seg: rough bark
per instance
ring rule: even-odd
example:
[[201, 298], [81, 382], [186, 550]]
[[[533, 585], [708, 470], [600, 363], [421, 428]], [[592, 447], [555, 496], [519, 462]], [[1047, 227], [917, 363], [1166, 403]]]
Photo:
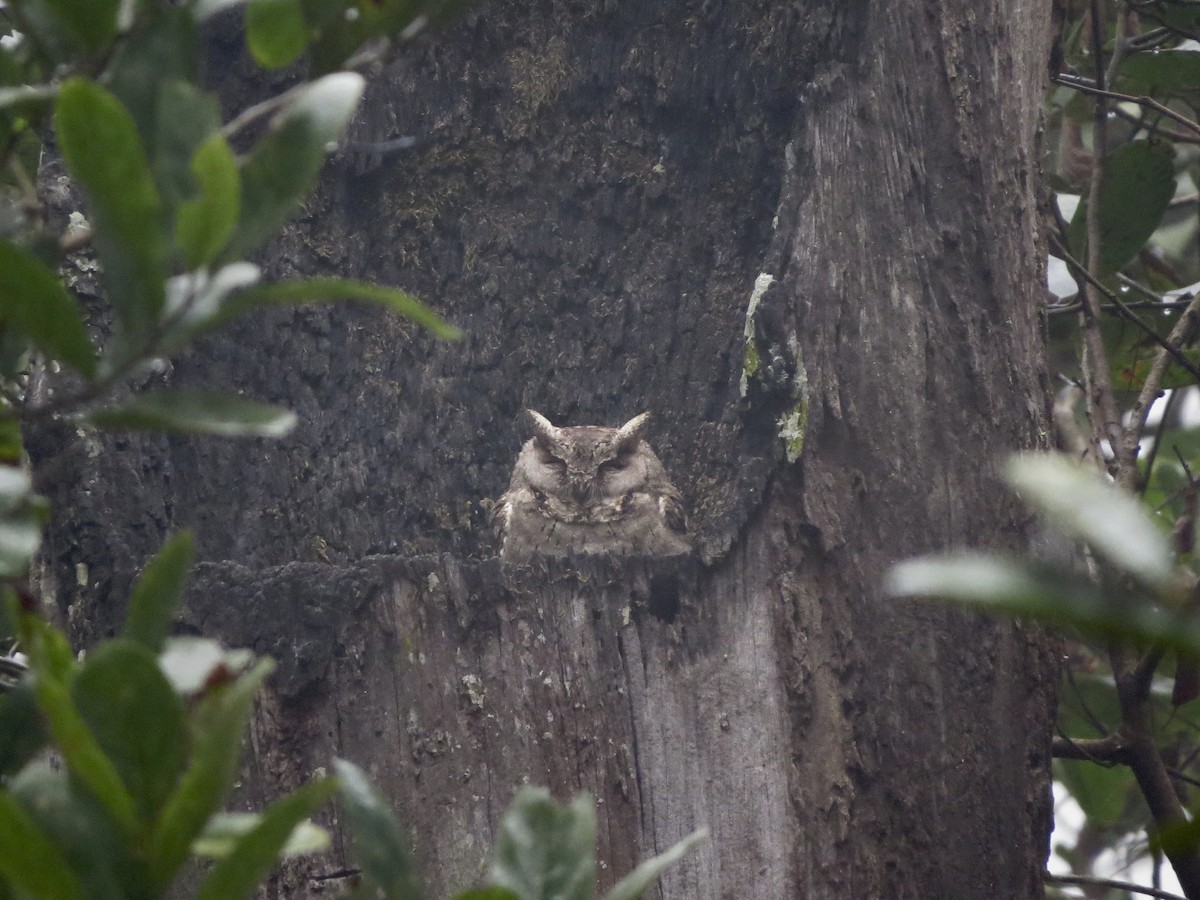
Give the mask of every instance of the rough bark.
[[[521, 0], [481, 12], [374, 73], [355, 141], [417, 135], [414, 150], [373, 158], [354, 143], [329, 167], [319, 193], [263, 260], [274, 276], [338, 273], [401, 285], [419, 293], [469, 333], [464, 344], [439, 344], [403, 322], [341, 307], [268, 315], [179, 359], [169, 380], [233, 387], [296, 407], [304, 424], [279, 443], [117, 438], [55, 485], [50, 582], [84, 642], [111, 628], [135, 568], [171, 527], [196, 527], [203, 557], [181, 625], [274, 655], [281, 665], [256, 715], [242, 800], [259, 804], [341, 754], [366, 766], [404, 818], [435, 897], [478, 877], [499, 815], [520, 782], [547, 783], [560, 798], [586, 788], [598, 799], [603, 883], [703, 824], [713, 839], [663, 880], [663, 897], [1038, 897], [1048, 835], [1053, 660], [1039, 634], [932, 605], [889, 601], [879, 587], [890, 563], [919, 552], [959, 545], [1020, 545], [1024, 522], [994, 477], [995, 461], [1008, 450], [1040, 445], [1047, 420], [1036, 309], [1042, 281], [1035, 217], [1036, 135], [1049, 38], [1045, 3], [615, 2]], [[496, 560], [480, 500], [500, 494], [522, 439], [525, 405], [563, 424], [617, 424], [647, 408], [656, 415], [650, 440], [690, 503], [699, 541], [696, 560], [625, 565], [595, 561], [506, 574]], [[308, 877], [342, 866], [340, 857], [289, 869], [272, 890], [291, 898], [320, 885]], [[45, 433], [33, 440], [43, 457], [71, 436]]]

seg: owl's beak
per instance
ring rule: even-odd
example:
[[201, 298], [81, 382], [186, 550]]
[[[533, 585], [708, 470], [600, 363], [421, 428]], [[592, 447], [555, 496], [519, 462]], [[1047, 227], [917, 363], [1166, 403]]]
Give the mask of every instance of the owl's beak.
[[576, 502], [583, 503], [591, 499], [594, 484], [587, 478], [581, 477], [579, 478], [572, 478], [570, 482], [570, 488], [572, 495]]

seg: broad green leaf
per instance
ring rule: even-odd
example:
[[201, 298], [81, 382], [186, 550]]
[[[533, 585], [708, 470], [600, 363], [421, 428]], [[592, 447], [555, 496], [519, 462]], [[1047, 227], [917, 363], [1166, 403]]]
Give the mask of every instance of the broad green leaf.
[[183, 768], [187, 752], [187, 739], [182, 702], [160, 670], [155, 655], [144, 646], [127, 639], [118, 638], [103, 643], [90, 654], [72, 685], [71, 693], [79, 712], [107, 757], [111, 760], [136, 804], [143, 822], [153, 821], [173, 789]]
[[1118, 90], [1138, 94], [1154, 94], [1160, 97], [1164, 92], [1177, 95], [1181, 92], [1200, 90], [1200, 51], [1184, 49], [1172, 49], [1132, 54], [1122, 61], [1117, 86]]
[[243, 734], [250, 715], [254, 695], [273, 667], [272, 661], [262, 660], [248, 673], [231, 682], [212, 686], [191, 714], [192, 755], [188, 768], [165, 806], [151, 843], [151, 882], [158, 890], [165, 889], [187, 857], [190, 847], [212, 815], [219, 809], [233, 784], [241, 752]]
[[190, 531], [182, 531], [173, 536], [147, 565], [132, 592], [123, 633], [126, 637], [141, 644], [153, 653], [159, 653], [169, 632], [174, 614], [183, 595], [194, 558], [194, 541]]
[[164, 390], [137, 395], [122, 406], [95, 411], [85, 418], [102, 429], [117, 429], [171, 431], [222, 436], [279, 437], [288, 433], [297, 423], [296, 415], [289, 411], [245, 399], [236, 395], [206, 391]]
[[635, 870], [624, 878], [605, 895], [604, 900], [636, 900], [659, 878], [663, 871], [687, 854], [694, 846], [708, 837], [708, 829], [699, 829], [688, 836], [663, 853], [639, 864]]
[[146, 335], [158, 319], [163, 304], [167, 254], [162, 235], [161, 206], [144, 150], [131, 116], [114, 96], [85, 78], [73, 78], [64, 83], [58, 101], [56, 119], [59, 142], [69, 169], [84, 187], [90, 201], [90, 216], [95, 226], [95, 242], [103, 262], [109, 298], [129, 335]]
[[83, 895], [81, 886], [68, 867], [65, 859], [27, 813], [6, 790], [0, 790], [0, 846], [5, 849], [0, 855], [0, 874], [16, 888], [28, 896], [40, 900], [76, 900]]
[[270, 133], [259, 142], [242, 171], [242, 196], [241, 219], [222, 258], [227, 261], [243, 257], [277, 232], [315, 182], [329, 146], [340, 139], [356, 107], [364, 86], [364, 79], [355, 73], [339, 72], [319, 79], [306, 87], [275, 123]]
[[0, 242], [0, 324], [10, 325], [22, 332], [44, 353], [52, 358], [60, 360], [87, 377], [94, 376], [96, 367], [95, 356], [78, 305], [53, 270], [26, 251], [6, 242]]
[[1070, 738], [1091, 738], [1105, 735], [1116, 729], [1122, 721], [1119, 702], [1114, 681], [1111, 676], [1075, 672], [1060, 685], [1057, 713], [1059, 732]]
[[[117, 16], [121, 0], [88, 0], [84, 2], [77, 0], [40, 0], [45, 6], [50, 9], [62, 27], [71, 37], [73, 42], [90, 54], [95, 54], [105, 49], [116, 36], [118, 25]], [[27, 7], [29, 3], [20, 3], [21, 7]]]
[[54, 770], [48, 762], [40, 760], [26, 767], [8, 785], [14, 797], [64, 856], [68, 868], [83, 885], [82, 896], [92, 900], [141, 897], [140, 886], [144, 878], [144, 867], [129, 854], [133, 847], [126, 843], [101, 806], [85, 792], [77, 788], [66, 773]]
[[27, 651], [30, 668], [41, 677], [63, 682], [71, 677], [76, 667], [75, 656], [64, 634], [34, 614], [20, 614], [19, 625], [19, 641]]
[[353, 840], [354, 856], [366, 879], [376, 884], [388, 900], [413, 900], [424, 896], [398, 823], [386, 801], [360, 768], [342, 758], [334, 761], [345, 822]]
[[1135, 498], [1093, 472], [1085, 470], [1058, 455], [1028, 454], [1013, 457], [1005, 467], [1006, 480], [1045, 521], [1071, 538], [1081, 540], [1112, 563], [1150, 586], [1160, 589], [1170, 588], [1174, 567], [1173, 556], [1166, 539]]
[[521, 789], [501, 820], [493, 849], [494, 857], [490, 872], [490, 883], [512, 890], [525, 900], [589, 900], [593, 896], [595, 875], [595, 815], [591, 797], [581, 793], [568, 808], [554, 803], [547, 789], [527, 787]]
[[[178, 102], [199, 93], [193, 85], [200, 81], [200, 40], [188, 4], [144, 4], [135, 31], [119, 42], [110, 67], [109, 88], [131, 114], [155, 172], [164, 174], [158, 156], [170, 145], [181, 140], [187, 148], [178, 162], [185, 169], [197, 144], [219, 125], [219, 111], [214, 107]], [[173, 122], [160, 121], [163, 116], [182, 117]]]
[[453, 900], [523, 900], [518, 894], [508, 889], [494, 886], [473, 889], [454, 895]]
[[177, 215], [176, 237], [188, 269], [194, 269], [213, 260], [221, 250], [236, 225], [240, 207], [240, 177], [232, 151], [222, 136], [216, 132], [200, 146], [192, 160], [191, 170], [200, 186], [200, 196], [181, 205]]
[[[193, 855], [217, 859], [228, 856], [233, 850], [238, 840], [258, 826], [262, 818], [261, 813], [233, 812], [218, 812], [210, 819], [203, 832], [192, 845]], [[301, 856], [307, 856], [322, 852], [329, 848], [332, 839], [327, 831], [311, 822], [306, 821], [300, 823], [294, 830], [282, 849], [282, 856], [285, 860]]]
[[324, 302], [347, 299], [373, 303], [412, 320], [444, 339], [459, 339], [463, 335], [459, 330], [448, 324], [413, 296], [398, 289], [338, 278], [315, 278], [301, 281], [285, 282], [254, 287], [234, 295], [223, 305], [219, 314], [205, 328], [228, 322], [258, 307]]
[[896, 565], [889, 574], [885, 588], [894, 596], [938, 599], [959, 603], [981, 612], [1034, 618], [1050, 624], [1074, 626], [1091, 635], [1104, 638], [1158, 642], [1169, 648], [1193, 652], [1200, 650], [1200, 628], [1193, 622], [1179, 620], [1141, 597], [1131, 600], [1107, 596], [1078, 573], [980, 554], [959, 554], [951, 556], [918, 558]]
[[[22, 464], [24, 452], [22, 437], [18, 420], [13, 418], [10, 419], [0, 419], [0, 464], [13, 466]], [[0, 412], [5, 411], [8, 407], [6, 402], [0, 400]]]
[[260, 882], [277, 863], [291, 834], [335, 792], [337, 784], [329, 778], [310, 782], [268, 807], [255, 827], [237, 841], [231, 853], [212, 866], [196, 894], [197, 900], [232, 900], [253, 895]]
[[[1142, 140], [1123, 144], [1109, 153], [1105, 160], [1101, 184], [1099, 221], [1102, 271], [1099, 276], [1107, 279], [1135, 257], [1159, 226], [1175, 190], [1174, 149], [1169, 142]], [[1079, 260], [1086, 260], [1086, 221], [1088, 205], [1085, 200], [1079, 204], [1070, 226], [1071, 245]]]
[[1055, 777], [1063, 784], [1078, 803], [1090, 820], [1099, 825], [1113, 825], [1119, 820], [1129, 799], [1130, 790], [1135, 786], [1134, 776], [1127, 766], [1120, 765], [1108, 767], [1088, 761], [1059, 759], [1054, 762]]
[[[197, 159], [198, 152], [209, 143], [225, 145], [218, 133], [221, 125], [220, 106], [216, 96], [183, 79], [173, 79], [163, 84], [157, 94], [158, 109], [154, 142], [152, 146], [152, 164], [166, 205], [173, 210], [184, 201], [199, 195], [199, 201], [212, 190], [214, 178], [221, 181], [221, 175], [213, 171], [221, 162], [212, 157], [221, 151], [210, 148], [206, 150], [207, 157]], [[228, 163], [234, 166], [236, 183], [236, 166], [230, 152]]]
[[33, 686], [27, 678], [9, 690], [0, 692], [0, 781], [11, 775], [24, 765], [46, 744], [48, 736], [40, 714], [37, 709]]
[[265, 68], [280, 68], [293, 62], [305, 49], [308, 35], [304, 16], [298, 0], [249, 0], [246, 12], [246, 36], [247, 44], [254, 58]]
[[75, 706], [65, 684], [38, 671], [35, 688], [39, 704], [46, 718], [56, 747], [62, 755], [69, 771], [108, 811], [124, 835], [131, 839], [137, 832], [137, 816], [135, 800], [125, 786], [113, 762], [105, 753]]

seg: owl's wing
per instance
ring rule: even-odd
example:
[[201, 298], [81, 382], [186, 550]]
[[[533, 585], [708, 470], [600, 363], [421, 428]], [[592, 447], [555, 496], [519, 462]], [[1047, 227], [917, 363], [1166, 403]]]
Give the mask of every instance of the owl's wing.
[[508, 531], [511, 519], [513, 505], [510, 495], [506, 493], [499, 498], [493, 505], [489, 513], [489, 523], [493, 532], [498, 539], [502, 539]]
[[658, 502], [660, 513], [670, 529], [681, 535], [686, 535], [688, 526], [686, 510], [679, 492], [673, 488], [658, 497]]

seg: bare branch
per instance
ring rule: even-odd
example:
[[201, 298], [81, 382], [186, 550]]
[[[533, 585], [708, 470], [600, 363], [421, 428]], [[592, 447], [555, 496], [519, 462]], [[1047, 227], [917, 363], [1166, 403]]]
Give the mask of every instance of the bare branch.
[[1129, 882], [1118, 880], [1088, 876], [1070, 875], [1055, 875], [1048, 872], [1043, 872], [1043, 880], [1059, 884], [1103, 887], [1117, 889], [1165, 900], [1187, 900], [1179, 895], [1156, 888], [1144, 886]]
[[[1121, 483], [1132, 490], [1137, 474], [1136, 459], [1138, 447], [1151, 405], [1161, 392], [1162, 381], [1168, 367], [1173, 360], [1178, 361], [1179, 353], [1178, 348], [1187, 335], [1200, 309], [1200, 295], [1193, 298], [1159, 350], [1146, 377], [1138, 397], [1131, 410], [1121, 447], [1117, 451]], [[1188, 364], [1189, 373], [1196, 377], [1195, 367]]]
[[1052, 76], [1052, 80], [1056, 83], [1102, 99], [1109, 99], [1137, 104], [1153, 110], [1174, 121], [1200, 136], [1200, 124], [1173, 110], [1151, 97], [1131, 95], [1100, 88], [1084, 79], [1069, 75], [1060, 74]]

